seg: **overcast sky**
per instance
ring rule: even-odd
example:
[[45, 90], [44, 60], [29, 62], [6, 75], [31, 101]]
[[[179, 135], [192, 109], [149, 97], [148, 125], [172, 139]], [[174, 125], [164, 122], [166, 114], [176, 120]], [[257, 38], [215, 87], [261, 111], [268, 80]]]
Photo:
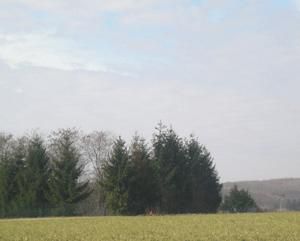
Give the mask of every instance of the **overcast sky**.
[[75, 126], [85, 131], [96, 130], [109, 130], [128, 139], [136, 130], [149, 140], [156, 124], [161, 120], [167, 125], [171, 124], [180, 135], [188, 136], [191, 132], [198, 136], [201, 143], [205, 144], [214, 157], [217, 169], [223, 181], [278, 178], [285, 177], [300, 177], [300, 0], [103, 0], [0, 0], [0, 130], [20, 134], [37, 128], [46, 133], [55, 128]]

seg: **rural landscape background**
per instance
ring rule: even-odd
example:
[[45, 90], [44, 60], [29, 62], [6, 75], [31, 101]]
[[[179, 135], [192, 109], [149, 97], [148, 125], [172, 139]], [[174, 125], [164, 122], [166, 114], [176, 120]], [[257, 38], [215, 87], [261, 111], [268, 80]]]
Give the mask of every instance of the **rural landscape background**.
[[0, 240], [8, 241], [131, 240], [168, 240], [299, 241], [300, 179], [299, 171], [300, 101], [300, 0], [170, 0], [0, 0]]

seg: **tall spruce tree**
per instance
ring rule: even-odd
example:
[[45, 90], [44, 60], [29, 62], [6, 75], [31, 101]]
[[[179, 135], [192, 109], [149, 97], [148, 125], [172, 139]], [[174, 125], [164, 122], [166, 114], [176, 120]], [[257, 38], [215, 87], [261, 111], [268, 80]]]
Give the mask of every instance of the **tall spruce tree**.
[[186, 143], [186, 154], [188, 169], [188, 176], [186, 180], [187, 184], [187, 188], [186, 197], [188, 198], [188, 202], [186, 202], [187, 212], [198, 213], [207, 213], [216, 212], [222, 200], [221, 195], [221, 190], [222, 186], [214, 166], [212, 157], [205, 147], [200, 145], [197, 139], [191, 137]]
[[75, 204], [89, 196], [91, 192], [88, 187], [89, 183], [88, 181], [82, 181], [81, 179], [83, 175], [84, 165], [80, 161], [80, 154], [75, 142], [78, 141], [78, 132], [73, 129], [63, 129], [56, 132], [54, 132], [51, 138], [51, 142], [53, 170], [50, 183], [51, 197], [52, 204], [55, 209], [55, 215], [74, 215], [76, 208]]
[[25, 160], [26, 165], [23, 173], [24, 179], [22, 185], [22, 192], [24, 212], [24, 216], [44, 216], [49, 214], [49, 208], [50, 190], [49, 186], [50, 176], [50, 164], [48, 155], [42, 139], [39, 135], [35, 135], [29, 141], [27, 154]]
[[158, 204], [159, 199], [159, 195], [158, 170], [150, 157], [150, 153], [144, 139], [136, 135], [133, 138], [130, 148], [129, 176], [128, 206], [129, 214], [144, 214], [147, 210], [151, 210], [156, 208]]
[[9, 187], [11, 184], [11, 180], [8, 178], [10, 177], [9, 173], [12, 162], [12, 150], [13, 137], [12, 135], [8, 135], [4, 133], [0, 133], [0, 217], [4, 217], [7, 216], [8, 208], [10, 200], [9, 199]]
[[28, 140], [25, 136], [13, 141], [13, 145], [12, 150], [11, 157], [6, 167], [7, 187], [7, 208], [8, 206], [7, 212], [7, 216], [25, 216], [24, 212], [25, 206], [25, 202], [23, 194], [25, 192], [24, 188], [24, 180], [25, 182], [24, 172], [26, 164], [25, 161], [27, 153], [27, 148]]
[[120, 136], [114, 143], [113, 147], [112, 152], [108, 160], [104, 165], [103, 170], [103, 176], [102, 185], [104, 190], [105, 196], [106, 204], [110, 212], [114, 214], [127, 214], [128, 212], [128, 167], [129, 157], [128, 152], [125, 141], [123, 141]]
[[176, 134], [172, 128], [167, 128], [160, 123], [157, 128], [157, 132], [154, 136], [153, 143], [153, 155], [159, 169], [160, 193], [160, 204], [161, 212], [168, 213], [203, 213], [216, 212], [221, 200], [221, 185], [210, 154], [205, 148], [199, 144], [198, 140], [192, 137], [191, 139], [185, 142]]
[[179, 213], [184, 212], [185, 188], [186, 173], [185, 152], [183, 143], [182, 139], [178, 136], [172, 128], [168, 129], [166, 128], [160, 123], [157, 129], [159, 131], [154, 136], [153, 142], [154, 152], [154, 159], [159, 169], [160, 197], [160, 206], [161, 212], [166, 213]]

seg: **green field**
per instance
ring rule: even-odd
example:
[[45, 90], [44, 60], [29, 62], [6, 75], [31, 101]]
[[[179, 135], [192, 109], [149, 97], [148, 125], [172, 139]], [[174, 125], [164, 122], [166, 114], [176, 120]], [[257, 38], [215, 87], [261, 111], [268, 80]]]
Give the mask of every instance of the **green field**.
[[89, 241], [130, 240], [174, 240], [233, 241], [294, 241], [300, 241], [300, 213], [275, 213], [271, 214], [243, 214], [231, 215], [224, 214], [216, 215], [195, 215], [132, 217], [111, 217], [81, 218], [65, 218], [0, 220], [0, 240], [11, 241]]

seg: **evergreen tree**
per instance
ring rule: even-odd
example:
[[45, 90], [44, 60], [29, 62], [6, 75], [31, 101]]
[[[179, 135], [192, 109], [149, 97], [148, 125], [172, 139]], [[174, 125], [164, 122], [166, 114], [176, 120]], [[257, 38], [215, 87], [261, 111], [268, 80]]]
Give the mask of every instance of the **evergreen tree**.
[[235, 213], [238, 212], [238, 213], [243, 212], [252, 212], [259, 211], [259, 209], [256, 203], [252, 197], [251, 196], [249, 192], [243, 189], [239, 190], [237, 186], [235, 185], [230, 191], [229, 195], [225, 196], [224, 200], [221, 206], [221, 210], [227, 212]]
[[24, 172], [24, 180], [22, 184], [22, 194], [23, 204], [25, 209], [24, 211], [26, 216], [44, 216], [48, 214], [49, 210], [49, 198], [50, 192], [49, 188], [50, 174], [50, 167], [49, 158], [42, 140], [41, 136], [34, 136], [30, 141], [28, 147], [27, 155], [25, 160], [26, 166]]
[[151, 210], [156, 208], [159, 200], [159, 191], [157, 169], [150, 157], [149, 150], [143, 139], [138, 136], [134, 136], [130, 149], [129, 177], [128, 209], [130, 214], [144, 214], [146, 210]]
[[52, 205], [56, 208], [55, 215], [75, 215], [75, 204], [89, 196], [91, 192], [88, 187], [89, 183], [88, 181], [80, 181], [83, 175], [84, 165], [80, 161], [80, 154], [75, 142], [78, 140], [78, 134], [76, 130], [70, 129], [63, 129], [53, 134], [51, 140], [53, 168], [50, 184], [51, 196]]
[[0, 133], [0, 217], [4, 217], [6, 216], [8, 211], [9, 197], [9, 191], [8, 189], [10, 185], [9, 172], [10, 166], [12, 162], [12, 147], [13, 137], [4, 133]]
[[164, 213], [179, 213], [184, 212], [184, 202], [186, 170], [185, 153], [183, 142], [181, 138], [175, 133], [173, 129], [167, 129], [160, 123], [157, 129], [158, 131], [154, 137], [153, 144], [154, 149], [153, 153], [154, 155], [154, 159], [159, 169], [160, 197], [160, 211]]
[[186, 181], [187, 193], [186, 191], [187, 203], [186, 201], [187, 212], [198, 213], [207, 213], [216, 212], [221, 202], [221, 191], [222, 185], [221, 185], [210, 154], [205, 147], [200, 145], [197, 139], [191, 137], [186, 143], [186, 156], [188, 168], [188, 173]]
[[192, 137], [185, 142], [175, 133], [173, 129], [169, 129], [165, 127], [160, 123], [155, 134], [153, 142], [153, 155], [159, 169], [160, 193], [160, 207], [162, 212], [171, 213], [186, 213], [190, 212], [197, 213], [203, 213], [216, 212], [221, 201], [221, 185], [210, 154], [205, 148], [199, 144], [198, 140]]
[[105, 195], [106, 203], [107, 206], [110, 211], [115, 214], [128, 214], [128, 166], [129, 158], [128, 151], [126, 147], [125, 142], [119, 137], [114, 143], [113, 147], [112, 152], [109, 159], [105, 164], [103, 168], [103, 179], [102, 183]]
[[[135, 136], [128, 150], [124, 141], [120, 138], [115, 141], [111, 152], [109, 154], [110, 144], [102, 133], [97, 133], [82, 140], [76, 130], [70, 129], [61, 130], [54, 132], [50, 139], [49, 149], [46, 150], [42, 138], [34, 135], [30, 140], [24, 137], [16, 140], [9, 136], [0, 134], [0, 217], [17, 216], [42, 216], [50, 214], [48, 210], [54, 215], [74, 215], [78, 209], [78, 202], [83, 201], [91, 193], [84, 170], [86, 162], [93, 168], [94, 176], [88, 179], [94, 178], [95, 182], [93, 186], [97, 188], [98, 193], [94, 193], [94, 200], [89, 205], [99, 208], [99, 205], [93, 205], [101, 199], [106, 204], [102, 206], [105, 213], [106, 207], [114, 214], [143, 214], [146, 210], [155, 209], [163, 213], [207, 213], [216, 211], [221, 201], [221, 185], [211, 156], [204, 146], [200, 145], [197, 139], [193, 137], [183, 141], [172, 128], [166, 128], [160, 123], [154, 136], [152, 149], [149, 149], [142, 138]], [[231, 197], [226, 197], [223, 207], [235, 205], [240, 202], [232, 202]], [[86, 210], [84, 202], [81, 202], [80, 210]], [[234, 206], [234, 210], [243, 211], [238, 207]], [[96, 186], [100, 183], [100, 187]]]
[[25, 161], [27, 149], [28, 139], [25, 137], [23, 137], [13, 141], [12, 145], [12, 151], [11, 156], [6, 164], [6, 181], [7, 203], [7, 216], [24, 216], [23, 212], [25, 203], [23, 195], [22, 195], [25, 191], [23, 188], [24, 179]]

